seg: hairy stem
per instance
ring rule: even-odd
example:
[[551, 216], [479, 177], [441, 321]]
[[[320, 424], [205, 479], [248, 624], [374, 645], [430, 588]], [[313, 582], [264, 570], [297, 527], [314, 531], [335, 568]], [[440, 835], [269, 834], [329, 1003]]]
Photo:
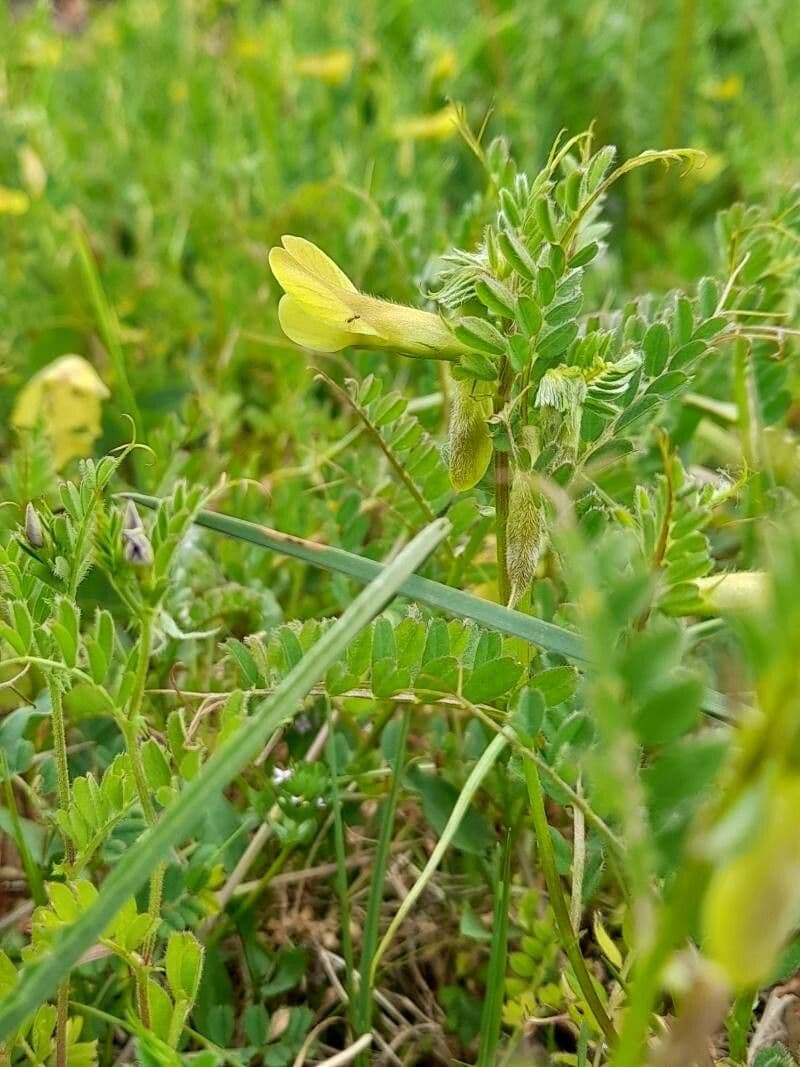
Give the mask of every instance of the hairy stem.
[[[153, 628], [152, 612], [148, 608], [142, 613], [139, 639], [139, 653], [133, 689], [122, 724], [127, 753], [131, 763], [137, 794], [147, 825], [152, 828], [156, 823], [157, 817], [145, 771], [138, 740], [141, 711], [152, 646]], [[142, 952], [145, 966], [137, 975], [137, 1005], [142, 1023], [149, 1027], [149, 1000], [147, 990], [148, 966], [153, 952], [162, 899], [165, 866], [162, 862], [156, 866], [150, 878], [148, 913], [153, 923], [153, 929], [143, 945]]]
[[59, 985], [57, 997], [57, 1011], [55, 1037], [55, 1067], [67, 1067], [68, 1062], [67, 1047], [67, 1028], [69, 1004], [69, 993], [70, 989], [69, 976]]

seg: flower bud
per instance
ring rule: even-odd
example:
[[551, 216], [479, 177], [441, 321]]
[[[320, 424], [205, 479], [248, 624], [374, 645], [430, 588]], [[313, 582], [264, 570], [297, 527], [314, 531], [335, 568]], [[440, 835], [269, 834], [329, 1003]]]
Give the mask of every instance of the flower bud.
[[562, 463], [575, 458], [579, 446], [583, 405], [587, 390], [585, 379], [577, 368], [558, 368], [545, 373], [539, 385], [536, 402], [539, 413], [539, 428], [542, 447], [555, 447], [554, 459], [551, 465], [553, 469]]
[[127, 499], [123, 519], [123, 529], [126, 531], [143, 530], [143, 523], [136, 507], [135, 502], [131, 499]]
[[546, 514], [536, 482], [536, 477], [532, 472], [518, 469], [514, 472], [509, 501], [509, 511], [506, 529], [507, 543], [507, 565], [511, 591], [510, 606], [514, 606], [525, 593], [535, 574], [536, 568], [547, 544]]
[[148, 567], [154, 563], [154, 556], [152, 546], [143, 528], [123, 530], [123, 554], [126, 561], [133, 566]]
[[37, 511], [32, 503], [28, 502], [26, 506], [24, 527], [26, 539], [31, 547], [36, 548], [41, 548], [44, 543], [44, 535], [40, 519]]
[[456, 383], [450, 414], [449, 427], [449, 471], [451, 483], [456, 491], [465, 491], [475, 486], [485, 474], [492, 457], [493, 448], [486, 421], [492, 412], [492, 399], [485, 391], [487, 387], [483, 382], [461, 381]]

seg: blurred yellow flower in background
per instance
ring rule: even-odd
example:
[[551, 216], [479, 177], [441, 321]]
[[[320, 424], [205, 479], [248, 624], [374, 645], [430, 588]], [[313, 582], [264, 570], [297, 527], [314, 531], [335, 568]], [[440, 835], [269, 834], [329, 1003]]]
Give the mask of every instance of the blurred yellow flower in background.
[[342, 85], [349, 77], [353, 66], [354, 58], [353, 53], [346, 49], [338, 49], [330, 51], [305, 55], [296, 58], [293, 65], [296, 73], [302, 76], [314, 78], [333, 86]]
[[426, 115], [406, 117], [395, 122], [392, 127], [392, 136], [397, 140], [442, 140], [449, 139], [457, 133], [457, 114], [455, 108], [449, 105], [436, 112]]
[[441, 47], [431, 59], [429, 74], [431, 81], [435, 82], [453, 79], [458, 71], [458, 52], [451, 46], [447, 45]]
[[79, 355], [64, 355], [45, 367], [32, 377], [19, 393], [12, 415], [12, 424], [19, 429], [29, 429], [42, 421], [51, 439], [56, 467], [60, 469], [72, 458], [90, 455], [95, 438], [99, 437], [102, 402], [111, 394], [91, 364]]
[[43, 195], [47, 182], [47, 172], [41, 159], [34, 149], [29, 145], [25, 144], [18, 149], [18, 157], [23, 181], [30, 196], [37, 199]]
[[706, 82], [703, 87], [704, 95], [710, 99], [719, 102], [725, 102], [735, 99], [740, 96], [743, 90], [743, 80], [740, 75], [736, 74], [718, 80]]
[[30, 205], [29, 198], [25, 192], [21, 190], [0, 186], [0, 215], [13, 215], [18, 216], [26, 213]]
[[275, 277], [286, 293], [279, 303], [279, 320], [284, 333], [294, 342], [304, 347], [324, 352], [334, 352], [349, 346], [391, 349], [407, 355], [454, 360], [469, 350], [455, 338], [436, 314], [383, 300], [361, 293], [343, 271], [319, 248], [303, 238], [287, 235], [282, 237], [282, 247], [274, 247], [269, 254], [269, 263]]

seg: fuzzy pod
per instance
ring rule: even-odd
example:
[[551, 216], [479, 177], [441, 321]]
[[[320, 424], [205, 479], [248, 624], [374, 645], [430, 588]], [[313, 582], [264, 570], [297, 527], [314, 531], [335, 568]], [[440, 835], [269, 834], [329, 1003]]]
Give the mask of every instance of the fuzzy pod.
[[511, 487], [506, 531], [507, 539], [507, 559], [508, 575], [511, 586], [511, 601], [512, 605], [522, 597], [531, 583], [547, 542], [547, 521], [541, 495], [536, 483], [536, 477], [532, 472], [518, 469], [514, 473]]
[[551, 463], [552, 469], [564, 462], [574, 459], [577, 454], [580, 442], [582, 412], [587, 390], [586, 382], [580, 372], [572, 368], [559, 368], [546, 372], [540, 383], [536, 400], [539, 428], [542, 445], [554, 447], [554, 457]]
[[486, 392], [486, 386], [481, 382], [463, 381], [456, 383], [451, 406], [449, 425], [449, 473], [452, 486], [458, 491], [467, 491], [479, 482], [485, 473], [492, 458], [493, 448], [486, 421], [492, 413], [492, 399]]

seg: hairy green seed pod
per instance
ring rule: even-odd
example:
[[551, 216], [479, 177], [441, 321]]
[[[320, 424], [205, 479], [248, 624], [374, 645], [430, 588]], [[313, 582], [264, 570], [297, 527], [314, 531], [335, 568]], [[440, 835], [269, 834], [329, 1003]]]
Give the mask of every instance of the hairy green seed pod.
[[37, 511], [32, 503], [28, 502], [26, 506], [24, 528], [27, 541], [34, 548], [41, 548], [44, 543], [44, 537], [41, 522]]
[[449, 471], [451, 483], [456, 491], [465, 491], [475, 486], [485, 474], [492, 457], [493, 448], [486, 421], [492, 413], [492, 398], [487, 393], [488, 385], [479, 382], [459, 381], [456, 385], [451, 407], [449, 426]]
[[516, 469], [513, 476], [509, 502], [509, 510], [506, 529], [507, 541], [507, 563], [511, 592], [510, 606], [514, 605], [524, 594], [532, 581], [538, 564], [547, 544], [547, 523], [546, 514], [536, 482], [536, 476], [530, 471]]

